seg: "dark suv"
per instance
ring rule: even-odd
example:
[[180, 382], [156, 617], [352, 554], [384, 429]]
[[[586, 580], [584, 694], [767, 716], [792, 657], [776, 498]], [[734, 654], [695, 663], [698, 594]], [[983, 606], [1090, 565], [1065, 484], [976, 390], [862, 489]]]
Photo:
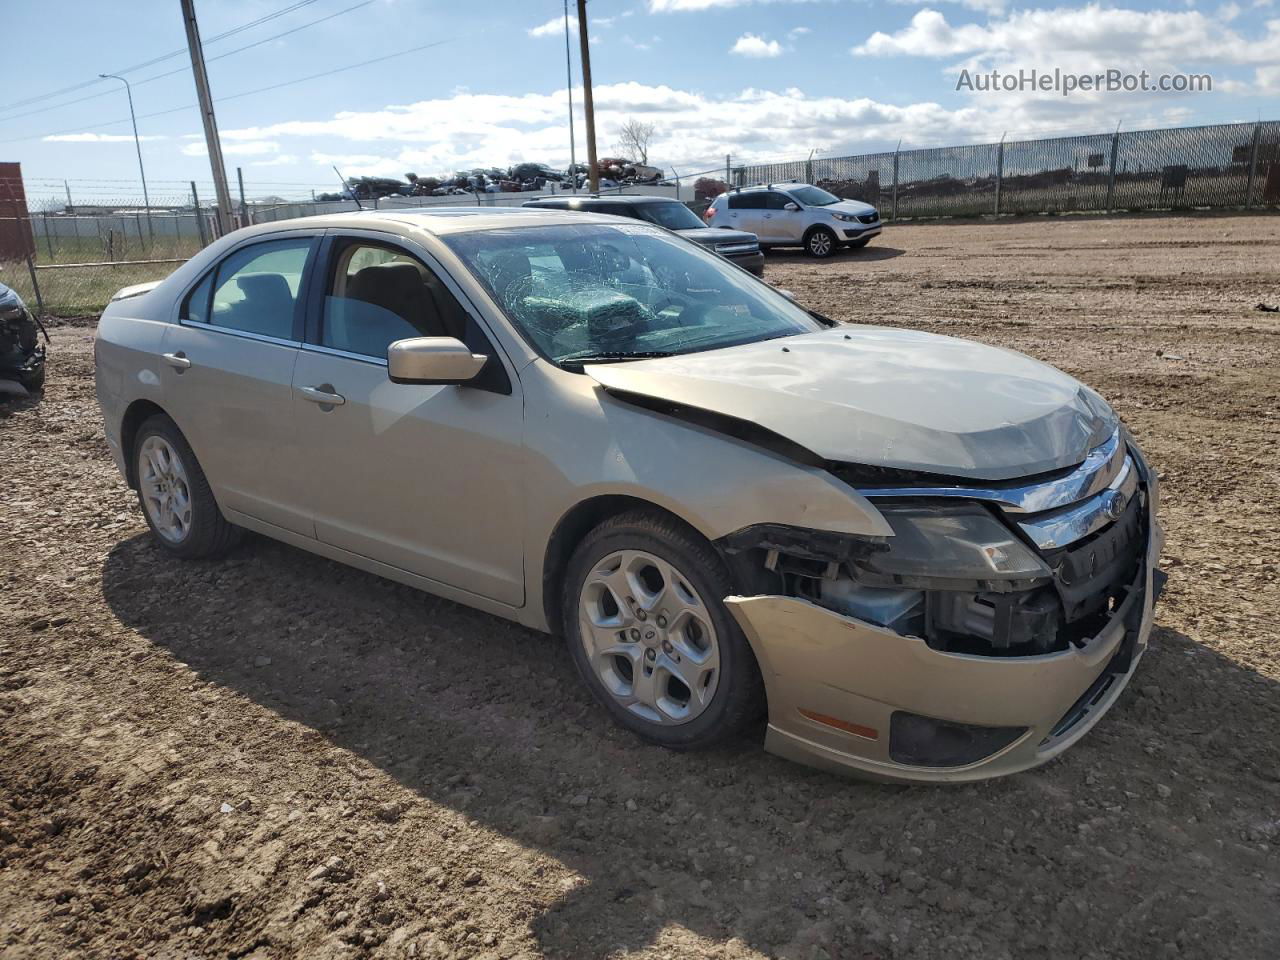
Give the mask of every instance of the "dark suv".
[[664, 227], [722, 256], [758, 277], [763, 275], [764, 258], [755, 234], [737, 230], [707, 227], [696, 214], [679, 201], [648, 196], [622, 196], [602, 197], [588, 196], [547, 197], [525, 202], [523, 207], [579, 211], [608, 214], [638, 219]]

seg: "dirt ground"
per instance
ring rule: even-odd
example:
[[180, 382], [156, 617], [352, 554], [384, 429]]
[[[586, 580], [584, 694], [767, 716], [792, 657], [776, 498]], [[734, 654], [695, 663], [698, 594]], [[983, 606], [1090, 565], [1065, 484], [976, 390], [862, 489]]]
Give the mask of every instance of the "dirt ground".
[[869, 248], [823, 263], [776, 255], [768, 278], [837, 319], [914, 326], [1016, 348], [1064, 368], [1101, 390], [1132, 426], [1162, 477], [1170, 583], [1141, 672], [1112, 714], [1061, 760], [1006, 780], [958, 788], [880, 787], [817, 773], [763, 754], [755, 738], [715, 752], [679, 755], [642, 745], [612, 725], [579, 685], [561, 642], [256, 537], [217, 564], [175, 563], [148, 542], [137, 506], [110, 464], [93, 395], [91, 325], [56, 327], [47, 395], [0, 413], [0, 953], [5, 958], [653, 957], [932, 958], [1280, 957], [1280, 315], [1255, 308], [1280, 302], [1280, 217], [1197, 216], [892, 226]]

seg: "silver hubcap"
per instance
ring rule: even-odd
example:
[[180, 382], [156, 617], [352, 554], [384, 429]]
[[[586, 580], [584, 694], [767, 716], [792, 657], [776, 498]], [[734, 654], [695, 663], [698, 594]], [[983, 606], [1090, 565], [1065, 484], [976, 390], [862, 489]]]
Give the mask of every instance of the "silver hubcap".
[[810, 240], [810, 249], [815, 255], [822, 256], [826, 256], [831, 251], [832, 243], [830, 236], [823, 232], [818, 232], [813, 235]]
[[156, 531], [166, 540], [177, 543], [183, 540], [190, 530], [192, 513], [190, 494], [187, 475], [180, 459], [170, 443], [162, 437], [153, 435], [144, 440], [139, 452], [138, 471], [140, 491], [144, 508]]
[[580, 637], [593, 670], [616, 701], [636, 715], [654, 724], [671, 725], [686, 723], [700, 715], [714, 699], [719, 677], [720, 655], [716, 633], [707, 608], [687, 579], [670, 563], [644, 551], [624, 550], [608, 555], [596, 564], [586, 579], [580, 597]]

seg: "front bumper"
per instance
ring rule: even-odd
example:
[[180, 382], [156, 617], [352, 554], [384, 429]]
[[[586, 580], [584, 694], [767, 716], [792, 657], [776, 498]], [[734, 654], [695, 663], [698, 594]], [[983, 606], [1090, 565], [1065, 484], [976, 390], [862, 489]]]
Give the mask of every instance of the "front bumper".
[[741, 255], [728, 255], [727, 258], [736, 265], [758, 277], [763, 277], [765, 259], [763, 253], [758, 250], [754, 253]]
[[847, 241], [869, 239], [882, 233], [882, 224], [878, 222], [873, 225], [862, 227], [854, 225], [850, 225], [842, 229], [843, 239]]
[[[1040, 656], [992, 657], [946, 653], [932, 649], [924, 642], [826, 609], [802, 599], [784, 596], [728, 597], [726, 602], [752, 646], [763, 673], [769, 705], [769, 723], [765, 746], [771, 752], [819, 768], [897, 782], [963, 782], [1011, 774], [1049, 761], [1080, 739], [1120, 697], [1146, 648], [1152, 623], [1163, 535], [1152, 508], [1148, 511], [1146, 547], [1133, 587], [1099, 632], [1082, 647]], [[954, 766], [901, 763], [891, 756], [890, 732], [897, 712], [974, 728], [1026, 728], [1009, 741], [976, 761]]]

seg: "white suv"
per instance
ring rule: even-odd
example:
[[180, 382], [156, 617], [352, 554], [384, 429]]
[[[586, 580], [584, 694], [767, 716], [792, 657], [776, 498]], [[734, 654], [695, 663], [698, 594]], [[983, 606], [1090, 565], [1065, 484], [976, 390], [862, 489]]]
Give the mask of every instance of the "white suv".
[[820, 188], [806, 184], [790, 182], [739, 188], [717, 197], [703, 215], [710, 226], [747, 231], [758, 235], [761, 248], [776, 246], [803, 246], [810, 255], [819, 258], [831, 256], [840, 246], [861, 247], [881, 232], [882, 226], [878, 211], [868, 204], [854, 200], [844, 200]]

